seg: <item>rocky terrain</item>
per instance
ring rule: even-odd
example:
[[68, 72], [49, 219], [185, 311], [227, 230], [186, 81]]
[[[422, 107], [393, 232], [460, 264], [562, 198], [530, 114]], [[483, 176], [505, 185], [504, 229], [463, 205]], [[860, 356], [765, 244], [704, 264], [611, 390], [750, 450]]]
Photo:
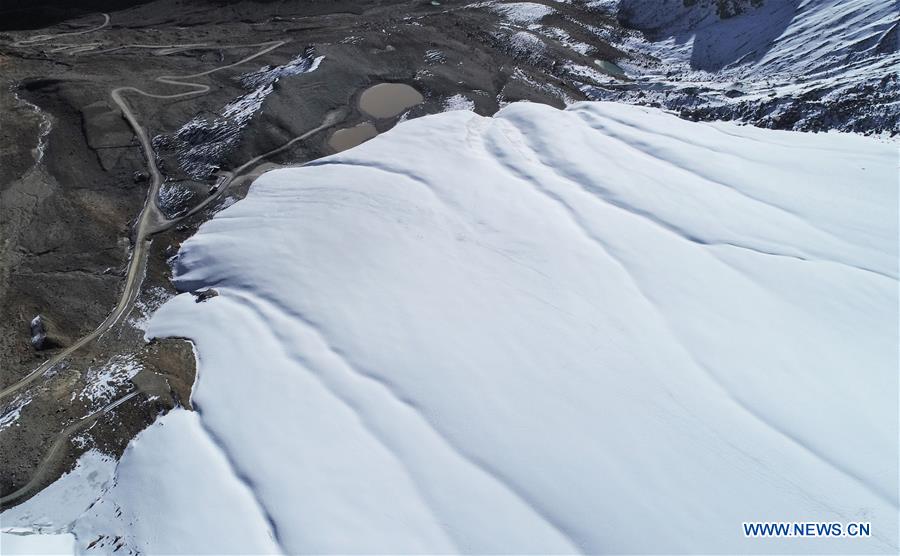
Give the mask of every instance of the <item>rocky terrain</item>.
[[900, 132], [900, 117], [895, 107], [900, 97], [898, 74], [898, 14], [895, 3], [860, 0], [787, 0], [778, 2], [755, 0], [671, 0], [667, 1], [623, 0], [618, 6], [618, 19], [624, 26], [641, 31], [640, 37], [626, 39], [628, 52], [644, 52], [648, 57], [635, 56], [628, 64], [637, 86], [614, 92], [592, 88], [591, 98], [650, 104], [665, 107], [693, 120], [737, 120], [768, 128], [807, 131], [841, 130], [865, 134]]
[[[270, 167], [303, 163], [335, 152], [334, 134], [349, 129], [362, 140], [413, 117], [461, 108], [488, 116], [510, 102], [529, 101], [560, 107], [581, 100], [612, 100], [663, 107], [691, 119], [738, 120], [769, 128], [898, 133], [897, 18], [892, 2], [839, 2], [844, 18], [823, 18], [817, 10], [838, 4], [827, 0], [778, 2], [759, 0], [508, 2], [430, 1], [122, 1], [64, 2], [8, 2], [0, 12], [0, 364], [0, 506], [19, 504], [71, 467], [78, 456], [93, 446], [117, 456], [134, 435], [171, 407], [188, 406], [194, 371], [190, 345], [176, 340], [144, 343], [142, 321], [176, 291], [169, 281], [171, 259], [180, 244], [214, 213], [242, 197], [251, 179]], [[383, 118], [360, 109], [363, 91], [380, 83], [407, 84], [419, 92], [422, 101]], [[826, 40], [835, 24], [850, 28], [840, 43]]]

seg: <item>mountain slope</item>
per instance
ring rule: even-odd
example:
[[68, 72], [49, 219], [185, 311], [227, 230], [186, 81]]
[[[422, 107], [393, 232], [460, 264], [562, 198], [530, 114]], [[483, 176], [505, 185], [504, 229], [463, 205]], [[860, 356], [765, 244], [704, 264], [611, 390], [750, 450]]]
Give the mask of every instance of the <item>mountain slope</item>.
[[643, 91], [643, 101], [656, 102], [674, 108], [684, 108], [691, 117], [703, 119], [741, 119], [768, 127], [807, 130], [839, 129], [864, 133], [881, 131], [900, 132], [900, 117], [896, 108], [900, 98], [898, 27], [900, 15], [894, 0], [738, 0], [727, 2], [700, 0], [695, 2], [642, 0], [622, 0], [616, 7], [619, 18], [624, 24], [643, 31], [643, 37], [627, 41], [629, 51], [649, 53], [651, 60], [635, 59], [632, 75], [638, 82], [656, 86]]
[[[188, 547], [214, 533], [197, 507], [205, 486], [150, 490], [154, 478], [182, 476], [185, 463], [223, 485], [221, 511], [244, 516], [247, 536], [289, 552], [590, 552], [886, 552], [897, 551], [897, 195], [894, 145], [845, 134], [811, 135], [685, 121], [655, 110], [604, 103], [580, 103], [564, 111], [524, 103], [507, 107], [492, 119], [460, 111], [409, 121], [356, 149], [297, 168], [272, 171], [256, 181], [247, 198], [221, 212], [184, 245], [175, 265], [180, 288], [215, 288], [219, 295], [200, 302], [187, 293], [168, 302], [151, 321], [149, 335], [190, 337], [196, 342], [200, 375], [193, 396], [198, 419], [169, 414], [135, 441], [120, 463], [132, 470], [139, 453], [168, 438], [201, 438], [178, 444], [179, 461], [147, 460], [140, 473], [119, 473], [118, 484], [73, 527], [82, 546], [97, 536], [122, 537], [127, 547], [151, 554], [183, 538]], [[744, 539], [742, 521], [871, 521], [871, 538]], [[124, 491], [135, 499], [118, 520], [113, 509]]]

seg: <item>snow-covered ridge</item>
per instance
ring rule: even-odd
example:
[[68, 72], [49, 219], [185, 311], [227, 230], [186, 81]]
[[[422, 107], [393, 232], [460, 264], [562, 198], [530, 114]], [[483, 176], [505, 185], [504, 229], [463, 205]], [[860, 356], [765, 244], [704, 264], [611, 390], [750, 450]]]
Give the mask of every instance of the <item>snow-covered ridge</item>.
[[[617, 95], [597, 89], [590, 98], [650, 103], [684, 111], [691, 119], [740, 119], [767, 127], [817, 131], [835, 129], [865, 133], [885, 131], [900, 134], [900, 116], [895, 108], [900, 99], [900, 49], [898, 45], [899, 14], [895, 0], [695, 0], [620, 0], [616, 8], [620, 21], [644, 31], [645, 37], [627, 37], [620, 46], [635, 58], [622, 61], [631, 77], [648, 86], [637, 99], [627, 93]], [[642, 51], [660, 60], [658, 64], [639, 55]]]
[[[126, 548], [153, 554], [227, 539], [234, 552], [343, 553], [659, 553], [734, 552], [897, 553], [897, 225], [896, 145], [851, 135], [778, 132], [721, 123], [691, 123], [652, 109], [605, 103], [580, 103], [562, 111], [531, 104], [510, 105], [491, 119], [460, 110], [409, 121], [355, 149], [296, 168], [268, 172], [254, 184], [247, 198], [220, 212], [181, 248], [175, 279], [183, 289], [215, 288], [220, 295], [198, 304], [188, 293], [169, 300], [147, 325], [149, 337], [187, 336], [196, 342], [200, 370], [192, 399], [196, 414], [174, 411], [136, 439], [120, 462], [116, 485], [72, 525], [79, 544], [120, 535]], [[739, 526], [747, 521], [871, 521], [871, 539], [746, 539]]]
[[650, 38], [659, 40], [672, 37], [665, 45], [672, 53], [687, 53], [694, 69], [719, 69], [744, 65], [753, 67], [757, 78], [771, 77], [772, 73], [793, 72], [795, 77], [809, 77], [829, 70], [843, 72], [862, 60], [880, 59], [884, 62], [897, 54], [897, 26], [900, 19], [895, 2], [888, 0], [743, 0], [734, 7], [725, 10], [729, 17], [718, 17], [719, 6], [717, 2], [701, 1], [688, 5], [680, 0], [622, 0], [618, 13], [626, 22], [647, 30]]

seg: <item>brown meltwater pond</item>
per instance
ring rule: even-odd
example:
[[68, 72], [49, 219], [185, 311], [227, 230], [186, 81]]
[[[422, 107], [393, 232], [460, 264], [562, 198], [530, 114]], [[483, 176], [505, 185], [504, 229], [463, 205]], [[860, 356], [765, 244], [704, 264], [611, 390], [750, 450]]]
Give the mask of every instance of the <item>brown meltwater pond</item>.
[[376, 136], [378, 132], [372, 123], [364, 122], [353, 127], [341, 129], [334, 132], [329, 139], [329, 146], [337, 152], [343, 151], [356, 146]]
[[417, 90], [407, 84], [397, 83], [381, 83], [368, 88], [360, 95], [359, 106], [362, 111], [375, 118], [390, 118], [398, 115], [407, 109], [423, 102], [424, 98]]

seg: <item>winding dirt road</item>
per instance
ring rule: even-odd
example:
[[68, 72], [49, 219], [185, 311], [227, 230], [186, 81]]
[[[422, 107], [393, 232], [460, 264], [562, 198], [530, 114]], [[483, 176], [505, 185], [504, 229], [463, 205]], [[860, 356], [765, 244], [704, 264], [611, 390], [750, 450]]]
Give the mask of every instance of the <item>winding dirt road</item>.
[[[97, 50], [104, 45], [98, 41], [80, 44], [61, 44], [49, 50], [53, 52], [100, 54], [130, 48], [151, 50], [157, 55], [165, 55], [191, 49], [235, 49], [258, 48], [255, 52], [235, 62], [189, 75], [167, 75], [156, 77], [154, 81], [163, 85], [187, 88], [186, 91], [165, 94], [149, 92], [133, 86], [124, 86], [113, 89], [110, 94], [112, 101], [118, 106], [140, 144], [150, 178], [150, 187], [133, 231], [133, 248], [129, 257], [124, 287], [116, 305], [109, 315], [91, 332], [54, 355], [17, 382], [0, 391], [0, 400], [16, 394], [36, 381], [55, 366], [111, 329], [130, 311], [141, 289], [152, 236], [181, 222], [205, 209], [233, 184], [256, 175], [255, 168], [265, 159], [289, 148], [294, 144], [338, 123], [344, 116], [344, 110], [336, 110], [327, 114], [321, 124], [271, 150], [254, 157], [232, 171], [227, 172], [217, 191], [179, 217], [167, 219], [158, 207], [158, 194], [164, 178], [158, 167], [149, 135], [127, 102], [126, 94], [134, 94], [156, 99], [169, 100], [203, 95], [211, 90], [211, 86], [194, 80], [249, 62], [282, 46], [290, 41], [280, 40], [253, 44], [231, 45], [214, 45], [206, 43], [155, 45], [135, 44], [118, 46], [104, 50]], [[139, 394], [141, 390], [133, 390], [104, 407], [73, 422], [57, 434], [28, 483], [11, 493], [0, 497], [0, 506], [14, 502], [38, 487], [63, 444], [76, 432]], [[38, 35], [13, 43], [13, 46], [23, 48], [63, 38], [91, 33], [106, 28], [110, 22], [109, 14], [103, 14], [103, 24], [84, 30], [51, 35]]]
[[9, 503], [14, 502], [21, 497], [27, 494], [40, 484], [41, 480], [46, 472], [46, 468], [50, 464], [65, 441], [73, 434], [82, 428], [94, 422], [102, 416], [138, 395], [141, 390], [135, 390], [121, 397], [102, 408], [81, 418], [68, 426], [57, 434], [53, 442], [29, 482], [13, 492], [0, 497], [0, 506], [5, 506]]
[[[127, 103], [124, 94], [131, 93], [157, 99], [169, 100], [202, 95], [211, 90], [210, 86], [193, 80], [249, 62], [290, 42], [281, 40], [259, 43], [238, 45], [182, 44], [160, 45], [125, 45], [100, 52], [131, 48], [154, 49], [166, 54], [187, 49], [239, 49], [259, 47], [257, 51], [235, 62], [213, 68], [202, 72], [182, 76], [168, 75], [156, 77], [155, 81], [162, 84], [189, 88], [190, 90], [177, 93], [165, 94], [153, 93], [131, 86], [118, 87], [111, 91], [111, 97], [139, 140], [151, 181], [147, 196], [134, 229], [134, 245], [129, 259], [124, 288], [116, 306], [106, 319], [91, 332], [47, 360], [20, 380], [0, 391], [0, 400], [19, 392], [56, 365], [113, 327], [131, 308], [140, 291], [151, 236], [168, 228], [201, 211], [228, 189], [231, 184], [243, 177], [243, 173], [262, 160], [288, 148], [293, 144], [337, 123], [340, 114], [336, 112], [329, 113], [320, 125], [274, 149], [255, 157], [228, 174], [216, 193], [210, 196], [181, 217], [169, 220], [159, 210], [157, 199], [160, 187], [164, 179], [157, 166], [149, 135]], [[84, 34], [100, 30], [109, 25], [109, 14], [104, 14], [104, 23], [88, 30], [52, 35], [39, 35], [14, 43], [13, 46], [24, 47], [62, 37]], [[88, 47], [95, 48], [103, 43], [88, 43]]]
[[75, 36], [81, 35], [98, 31], [108, 26], [110, 22], [110, 15], [104, 12], [102, 15], [104, 19], [103, 23], [95, 27], [90, 28], [78, 31], [54, 34], [40, 34], [18, 41], [13, 42], [11, 46], [19, 48], [41, 43], [64, 37]]

